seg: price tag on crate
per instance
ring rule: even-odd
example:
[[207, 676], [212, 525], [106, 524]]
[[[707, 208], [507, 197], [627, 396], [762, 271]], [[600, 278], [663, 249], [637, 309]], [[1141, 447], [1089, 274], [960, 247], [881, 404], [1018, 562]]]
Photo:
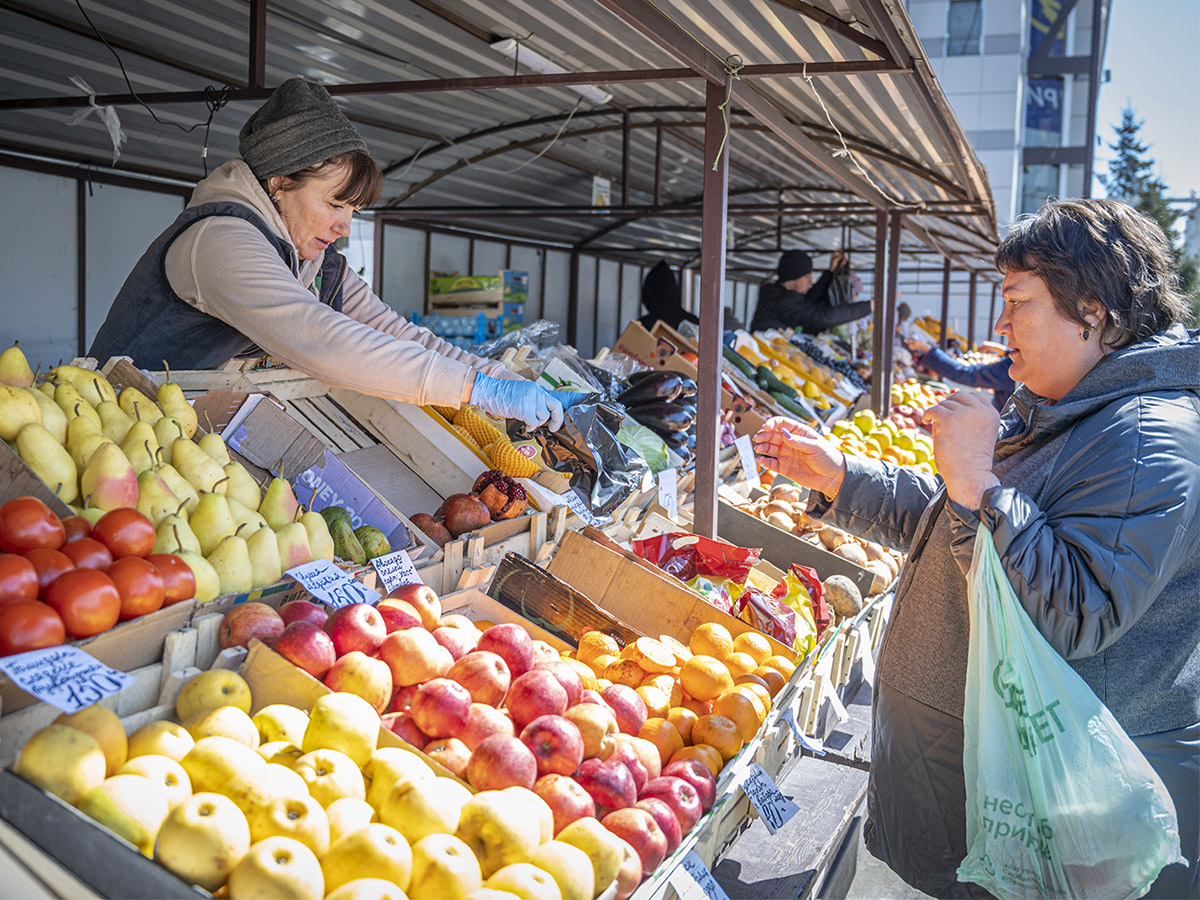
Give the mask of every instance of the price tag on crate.
[[680, 900], [729, 900], [728, 896], [696, 852], [692, 849], [666, 879], [674, 889]]
[[806, 735], [796, 722], [792, 708], [787, 706], [781, 715], [782, 720], [789, 726], [797, 742], [804, 750], [808, 750], [812, 755], [821, 757], [825, 755], [823, 743], [819, 738]]
[[402, 585], [423, 583], [406, 551], [402, 549], [397, 551], [372, 559], [371, 564], [380, 580], [389, 593]]
[[750, 435], [742, 435], [735, 440], [735, 447], [739, 457], [745, 480], [756, 481], [758, 477], [758, 470]]
[[348, 605], [362, 602], [374, 604], [382, 598], [378, 593], [368, 588], [328, 560], [319, 559], [288, 570], [285, 574], [293, 578], [309, 591], [317, 599], [335, 609]]
[[137, 680], [132, 676], [111, 668], [80, 649], [72, 646], [59, 646], [16, 654], [0, 659], [0, 669], [21, 689], [32, 696], [67, 713], [74, 713], [122, 690]]
[[742, 783], [743, 789], [754, 806], [770, 834], [774, 835], [778, 830], [798, 813], [799, 809], [791, 800], [784, 796], [771, 777], [761, 765], [753, 761], [748, 767]]
[[677, 518], [678, 512], [677, 468], [668, 468], [659, 473], [658, 480], [658, 503], [666, 509], [668, 517], [673, 520]]
[[865, 683], [873, 685], [875, 676], [875, 661], [872, 653], [870, 635], [865, 622], [859, 625], [855, 632], [857, 636], [862, 659], [862, 676]]
[[566, 506], [586, 523], [595, 527], [599, 527], [611, 521], [611, 516], [596, 516], [576, 491], [572, 489], [565, 492], [561, 497]]

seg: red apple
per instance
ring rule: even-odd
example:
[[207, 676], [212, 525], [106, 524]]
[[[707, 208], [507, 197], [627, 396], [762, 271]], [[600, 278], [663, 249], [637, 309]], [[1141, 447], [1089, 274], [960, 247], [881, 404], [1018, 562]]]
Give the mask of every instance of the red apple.
[[621, 840], [623, 855], [616, 879], [617, 889], [614, 900], [628, 900], [643, 880], [643, 869], [640, 857], [632, 846], [628, 842]]
[[633, 688], [622, 684], [612, 684], [605, 688], [602, 694], [604, 701], [613, 709], [620, 731], [627, 734], [638, 735], [648, 716], [647, 708], [643, 699]]
[[568, 707], [577, 704], [580, 700], [583, 688], [581, 678], [575, 669], [556, 655], [554, 659], [536, 663], [534, 669], [545, 669], [553, 673], [566, 692], [568, 699]]
[[561, 658], [558, 651], [552, 646], [546, 642], [541, 640], [533, 640], [532, 643], [533, 654], [532, 667], [536, 667], [540, 664], [560, 660]]
[[423, 626], [428, 630], [432, 630], [437, 627], [437, 623], [441, 616], [441, 603], [438, 594], [431, 588], [423, 584], [405, 584], [388, 593], [388, 598], [406, 601], [414, 607], [420, 615]]
[[637, 802], [636, 807], [649, 813], [655, 820], [666, 839], [666, 854], [672, 853], [680, 843], [682, 838], [681, 828], [673, 810], [663, 800], [656, 798], [645, 798]]
[[530, 748], [537, 760], [539, 777], [549, 774], [572, 775], [583, 761], [584, 745], [580, 732], [573, 722], [561, 715], [543, 715], [526, 724], [519, 738]]
[[466, 725], [457, 736], [473, 751], [485, 739], [494, 734], [500, 734], [506, 736], [514, 736], [515, 730], [511, 718], [504, 712], [490, 705], [482, 703], [472, 703], [469, 711]]
[[662, 771], [662, 775], [678, 777], [688, 782], [695, 790], [700, 800], [702, 812], [707, 812], [715, 802], [716, 788], [716, 781], [710, 769], [697, 759], [680, 759], [669, 763]]
[[382, 615], [373, 605], [366, 603], [352, 603], [334, 610], [329, 615], [323, 627], [332, 639], [338, 656], [357, 650], [370, 655], [375, 655], [387, 633]]
[[221, 621], [218, 632], [219, 646], [224, 649], [236, 646], [248, 647], [251, 638], [256, 638], [267, 643], [282, 634], [286, 625], [274, 608], [264, 603], [251, 601], [236, 605], [225, 614]]
[[317, 679], [323, 679], [337, 658], [332, 640], [323, 629], [309, 621], [297, 621], [288, 625], [271, 645], [276, 652]]
[[449, 614], [442, 617], [438, 623], [438, 627], [451, 627], [462, 628], [482, 634], [472, 619], [462, 614]]
[[522, 728], [527, 724], [542, 715], [562, 715], [567, 707], [567, 694], [553, 673], [545, 669], [533, 669], [514, 679], [506, 696], [505, 705], [518, 728]]
[[508, 667], [503, 658], [492, 652], [478, 649], [464, 655], [461, 659], [455, 661], [446, 674], [447, 677], [463, 685], [471, 694], [475, 702], [496, 706], [503, 700], [509, 689], [510, 683], [510, 675]]
[[435, 678], [421, 685], [413, 698], [410, 712], [417, 726], [430, 738], [445, 738], [457, 735], [467, 724], [468, 713], [472, 702], [469, 692], [461, 685], [447, 678]]
[[437, 627], [431, 632], [437, 642], [448, 650], [456, 661], [475, 649], [479, 637], [466, 629], [450, 627]]
[[383, 726], [420, 751], [426, 746], [427, 739], [417, 726], [408, 713], [396, 712], [394, 713], [386, 713], [380, 718]]
[[585, 757], [606, 758], [610, 755], [615, 744], [615, 739], [619, 732], [613, 711], [604, 703], [595, 704], [582, 702], [569, 708], [563, 715], [576, 725], [584, 739]]
[[696, 823], [704, 812], [697, 792], [688, 781], [678, 777], [668, 775], [653, 779], [645, 784], [640, 799], [656, 798], [664, 801], [675, 813], [680, 825], [681, 833], [686, 835]]
[[598, 816], [603, 816], [612, 811], [633, 806], [637, 799], [637, 794], [633, 778], [628, 768], [620, 762], [592, 758], [583, 760], [574, 778], [589, 794], [595, 803]]
[[608, 707], [608, 705], [599, 692], [595, 690], [586, 688], [581, 691], [579, 702], [599, 705]]
[[652, 872], [666, 857], [667, 840], [654, 818], [648, 811], [634, 807], [615, 810], [601, 819], [601, 824], [611, 832], [621, 838], [632, 846], [640, 858], [643, 872]]
[[450, 737], [431, 741], [424, 747], [424, 752], [431, 758], [440, 763], [455, 775], [461, 778], [465, 778], [471, 755], [471, 750], [458, 738]]
[[537, 761], [530, 749], [517, 738], [497, 734], [487, 738], [473, 751], [467, 769], [467, 781], [479, 790], [499, 790], [513, 785], [532, 789], [537, 776]]
[[591, 796], [571, 777], [558, 774], [548, 774], [539, 778], [534, 785], [534, 791], [545, 801], [552, 811], [554, 822], [554, 834], [556, 835], [571, 822], [584, 817], [595, 817], [595, 805]]
[[629, 744], [618, 741], [613, 748], [611, 753], [605, 758], [609, 761], [615, 761], [625, 765], [634, 780], [635, 794], [640, 795], [642, 789], [649, 779], [647, 770], [634, 750]]
[[407, 601], [385, 598], [376, 604], [376, 608], [384, 619], [386, 629], [388, 633], [398, 630], [415, 627], [422, 627], [422, 622], [420, 614], [414, 606]]
[[387, 662], [392, 671], [394, 685], [399, 686], [418, 684], [445, 675], [453, 663], [449, 651], [437, 643], [431, 633], [422, 628], [409, 628], [387, 634], [379, 648], [379, 657]]
[[640, 761], [645, 770], [648, 780], [659, 777], [662, 766], [661, 755], [656, 745], [647, 739], [622, 733], [618, 733], [615, 738], [617, 742], [627, 744], [633, 751]]
[[533, 659], [533, 651], [532, 640], [523, 626], [512, 623], [493, 625], [482, 633], [476, 650], [488, 650], [496, 653], [504, 659], [509, 669], [511, 677], [515, 679], [531, 668]]
[[415, 684], [395, 688], [387, 711], [409, 713], [411, 709], [412, 700], [420, 686]]
[[327, 609], [313, 602], [302, 599], [295, 599], [283, 604], [279, 609], [279, 614], [285, 624], [300, 620], [309, 621], [322, 628], [328, 616]]
[[334, 691], [352, 693], [362, 697], [381, 713], [388, 707], [393, 695], [393, 690], [391, 670], [385, 662], [357, 650], [338, 657], [324, 678], [325, 685]]

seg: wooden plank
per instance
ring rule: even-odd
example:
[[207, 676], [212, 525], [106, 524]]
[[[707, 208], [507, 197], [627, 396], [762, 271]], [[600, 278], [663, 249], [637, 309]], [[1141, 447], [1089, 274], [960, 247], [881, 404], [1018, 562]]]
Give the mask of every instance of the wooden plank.
[[379, 442], [376, 438], [364, 429], [343, 409], [328, 396], [324, 396], [309, 398], [309, 403], [352, 439], [359, 448], [376, 446]]
[[356, 449], [356, 445], [337, 427], [312, 407], [308, 398], [299, 398], [284, 402], [292, 418], [298, 422], [325, 446], [340, 452]]

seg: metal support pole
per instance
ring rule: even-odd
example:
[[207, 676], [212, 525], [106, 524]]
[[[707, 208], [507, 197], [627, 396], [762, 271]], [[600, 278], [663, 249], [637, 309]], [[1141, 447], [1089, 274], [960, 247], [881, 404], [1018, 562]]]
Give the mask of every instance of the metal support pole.
[[951, 261], [947, 257], [944, 263], [943, 274], [939, 346], [944, 351], [948, 345], [948, 320], [951, 273]]
[[886, 380], [881, 374], [882, 347], [884, 342], [883, 313], [886, 302], [886, 259], [888, 224], [888, 214], [886, 210], [881, 210], [876, 215], [875, 240], [875, 252], [873, 285], [872, 369], [876, 374], [871, 383], [871, 407], [874, 411], [882, 408], [882, 396], [888, 394], [890, 400], [890, 385], [884, 388]]
[[[373, 222], [373, 243], [372, 252], [373, 256], [372, 289], [377, 297], [383, 297], [382, 291], [384, 256], [384, 236], [385, 226], [384, 217], [376, 215]], [[426, 261], [426, 286], [428, 283], [428, 261]], [[423, 299], [421, 310], [423, 314], [425, 309]], [[428, 245], [428, 234], [424, 240]]]
[[969, 348], [973, 349], [975, 346], [975, 331], [977, 308], [976, 300], [977, 296], [976, 290], [977, 286], [977, 272], [972, 270], [969, 276], [968, 317], [967, 340]]
[[890, 411], [896, 324], [896, 310], [899, 292], [898, 285], [899, 271], [900, 239], [902, 216], [899, 210], [893, 210], [889, 225], [888, 248], [888, 286], [881, 321], [878, 311], [875, 317], [882, 333], [881, 349], [877, 367], [873, 366], [874, 371], [878, 373], [875, 380], [879, 382], [879, 404], [873, 408], [879, 417], [886, 417]]
[[[706, 110], [701, 251], [700, 321], [696, 441], [696, 479], [694, 485], [693, 529], [696, 534], [711, 538], [717, 535], [717, 460], [721, 388], [721, 369], [723, 326], [723, 308], [722, 295], [725, 277], [726, 210], [728, 201], [728, 172], [731, 141], [726, 134], [720, 105], [725, 99], [724, 86], [710, 82], [706, 88]], [[719, 151], [721, 156], [714, 172], [714, 163]]]
[[1094, 0], [1092, 7], [1092, 15], [1087, 104], [1084, 167], [1082, 192], [1083, 198], [1091, 198], [1096, 138], [1096, 120], [1101, 63], [1101, 24], [1102, 0]]
[[621, 178], [622, 186], [621, 190], [622, 206], [627, 206], [629, 202], [630, 156], [631, 133], [630, 126], [630, 111], [624, 110], [622, 117], [622, 165]]
[[249, 23], [248, 87], [252, 89], [261, 89], [265, 87], [266, 31], [267, 8], [267, 0], [251, 0]]
[[998, 285], [994, 282], [992, 284], [991, 297], [989, 307], [989, 329], [994, 326], [996, 319], [995, 309], [998, 289]]
[[578, 288], [579, 268], [579, 252], [573, 250], [570, 257], [567, 320], [567, 328], [570, 344], [575, 347], [579, 347], [579, 331], [578, 314], [579, 292]]
[[654, 195], [653, 202], [655, 206], [659, 206], [661, 202], [662, 151], [663, 149], [663, 130], [661, 126], [657, 126], [655, 130], [655, 156], [654, 179]]
[[86, 178], [78, 178], [76, 183], [77, 226], [76, 237], [76, 302], [77, 354], [80, 358], [85, 356], [88, 348], [87, 331], [87, 264], [87, 209], [88, 187]]

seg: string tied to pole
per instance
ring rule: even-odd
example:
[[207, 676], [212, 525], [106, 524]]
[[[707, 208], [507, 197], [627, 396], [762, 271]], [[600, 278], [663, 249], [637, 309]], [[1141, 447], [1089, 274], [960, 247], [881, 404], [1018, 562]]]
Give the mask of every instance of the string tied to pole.
[[743, 59], [740, 55], [734, 54], [727, 57], [724, 61], [724, 66], [726, 74], [726, 89], [725, 100], [717, 107], [721, 110], [723, 121], [723, 131], [721, 143], [717, 149], [711, 171], [717, 171], [719, 162], [728, 140], [730, 127], [728, 107], [731, 100], [733, 80], [740, 79], [740, 71], [745, 65]]

